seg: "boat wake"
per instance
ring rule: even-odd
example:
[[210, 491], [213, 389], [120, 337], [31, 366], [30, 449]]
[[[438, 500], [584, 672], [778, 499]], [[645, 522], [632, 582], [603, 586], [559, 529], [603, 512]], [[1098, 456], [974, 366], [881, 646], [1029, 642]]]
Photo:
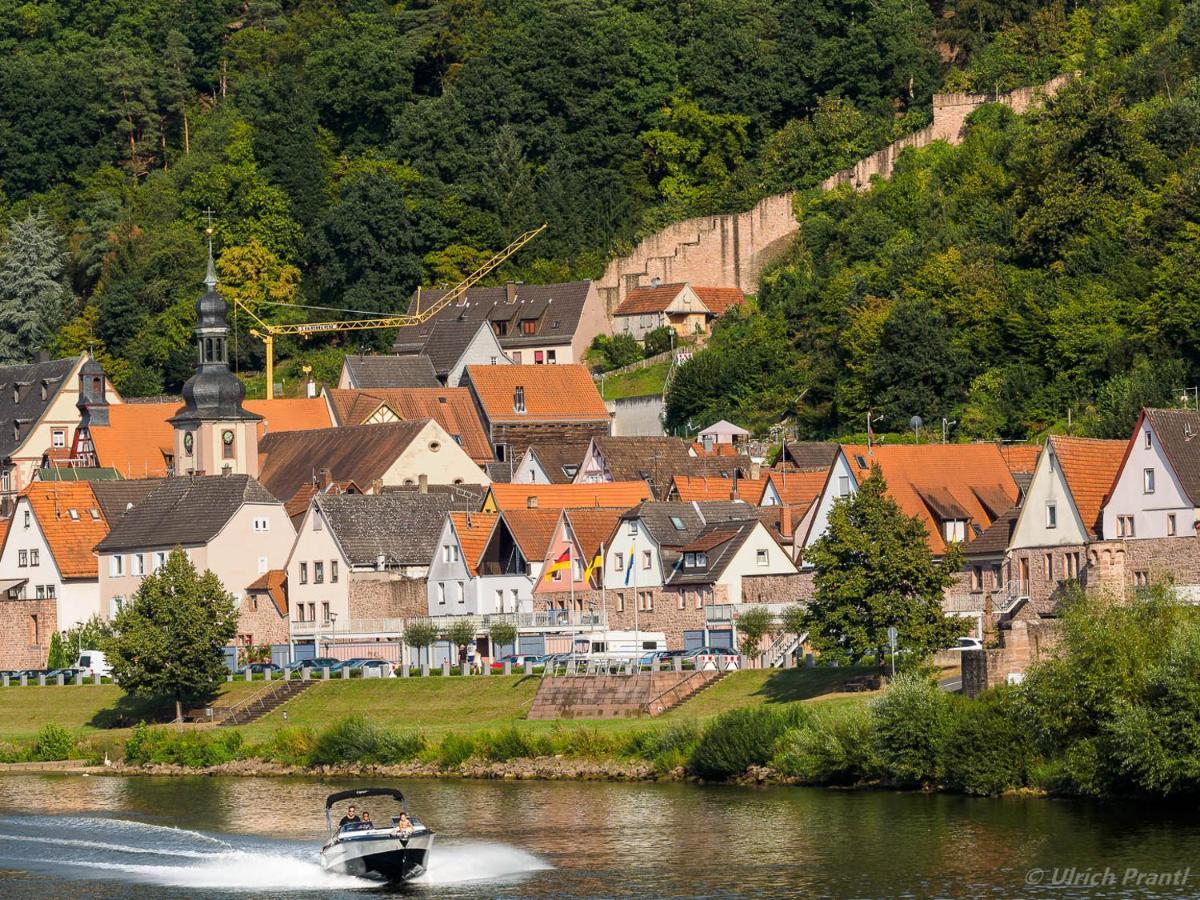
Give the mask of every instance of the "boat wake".
[[[377, 882], [324, 871], [312, 842], [274, 841], [252, 837], [220, 837], [193, 831], [127, 820], [98, 817], [34, 816], [0, 818], [0, 867], [41, 872], [68, 879], [108, 879], [186, 889], [232, 892], [360, 890], [378, 888]], [[418, 887], [450, 885], [463, 882], [506, 881], [552, 867], [528, 852], [500, 844], [439, 842], [435, 844], [430, 870], [411, 884]]]

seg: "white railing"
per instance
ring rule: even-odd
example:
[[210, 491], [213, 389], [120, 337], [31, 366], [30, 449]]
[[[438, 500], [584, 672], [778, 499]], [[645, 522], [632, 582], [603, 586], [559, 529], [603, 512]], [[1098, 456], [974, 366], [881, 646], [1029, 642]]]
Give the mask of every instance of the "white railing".
[[795, 652], [809, 636], [807, 632], [799, 635], [788, 632], [781, 632], [767, 649], [764, 655], [764, 663], [766, 667], [776, 667], [781, 665], [791, 653]]
[[551, 610], [534, 612], [473, 615], [424, 616], [402, 618], [384, 618], [340, 619], [335, 622], [307, 621], [291, 621], [290, 633], [293, 640], [319, 639], [323, 641], [345, 640], [368, 637], [402, 637], [407, 627], [414, 624], [427, 624], [439, 629], [448, 629], [460, 621], [469, 621], [481, 632], [487, 631], [493, 623], [504, 623], [512, 625], [520, 631], [548, 631], [563, 629], [606, 627], [606, 615], [601, 611], [583, 612], [568, 610]]
[[718, 604], [705, 607], [705, 618], [708, 623], [726, 623], [734, 622], [743, 613], [749, 609], [759, 607], [765, 607], [776, 620], [780, 619], [785, 611], [800, 604], [796, 603], [756, 603], [728, 604]]

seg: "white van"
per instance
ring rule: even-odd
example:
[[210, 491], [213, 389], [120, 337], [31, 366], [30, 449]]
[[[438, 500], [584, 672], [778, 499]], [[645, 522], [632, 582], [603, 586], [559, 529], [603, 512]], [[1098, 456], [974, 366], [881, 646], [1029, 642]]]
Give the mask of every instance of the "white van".
[[108, 664], [104, 653], [97, 650], [81, 650], [75, 667], [82, 670], [88, 678], [98, 674], [102, 677], [111, 677], [112, 667]]
[[630, 657], [647, 654], [666, 649], [667, 645], [665, 634], [661, 632], [635, 631], [630, 630], [597, 632], [588, 636], [591, 646], [590, 655], [604, 657]]

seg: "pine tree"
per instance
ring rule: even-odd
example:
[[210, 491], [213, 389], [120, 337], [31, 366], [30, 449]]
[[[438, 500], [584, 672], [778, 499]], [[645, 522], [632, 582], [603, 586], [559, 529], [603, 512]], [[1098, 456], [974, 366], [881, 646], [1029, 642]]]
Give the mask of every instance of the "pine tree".
[[63, 282], [65, 252], [61, 238], [43, 210], [40, 210], [10, 224], [8, 241], [0, 252], [0, 365], [29, 361], [36, 350], [47, 349], [56, 330], [65, 319], [68, 308], [68, 292]]
[[827, 531], [812, 547], [807, 558], [816, 568], [815, 595], [807, 616], [811, 644], [817, 651], [854, 660], [871, 659], [882, 670], [889, 626], [898, 628], [899, 646], [920, 659], [951, 644], [967, 627], [961, 619], [943, 614], [942, 598], [961, 562], [961, 552], [953, 544], [939, 562], [934, 559], [928, 545], [925, 524], [917, 517], [907, 517], [887, 492], [887, 485], [877, 464], [855, 494], [833, 506]]

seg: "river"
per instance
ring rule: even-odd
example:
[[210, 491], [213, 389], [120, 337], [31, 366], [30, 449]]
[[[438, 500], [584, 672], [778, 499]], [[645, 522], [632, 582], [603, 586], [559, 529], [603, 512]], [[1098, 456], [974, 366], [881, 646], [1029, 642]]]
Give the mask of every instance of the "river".
[[[423, 780], [399, 784], [414, 811], [438, 832], [430, 872], [419, 882], [382, 892], [421, 897], [715, 897], [736, 895], [870, 897], [919, 896], [1176, 896], [1200, 893], [1200, 818], [1138, 804], [1101, 804], [1019, 798], [984, 800], [941, 795], [808, 789], [602, 783]], [[135, 778], [56, 775], [0, 777], [0, 897], [72, 898], [183, 898], [224, 896], [346, 898], [380, 894], [378, 887], [322, 872], [316, 858], [324, 837], [323, 798], [332, 791], [369, 784], [347, 779], [263, 778]], [[1194, 865], [1185, 884], [1146, 889], [1147, 880]], [[1056, 883], [1069, 875], [1093, 885], [1067, 889]]]

